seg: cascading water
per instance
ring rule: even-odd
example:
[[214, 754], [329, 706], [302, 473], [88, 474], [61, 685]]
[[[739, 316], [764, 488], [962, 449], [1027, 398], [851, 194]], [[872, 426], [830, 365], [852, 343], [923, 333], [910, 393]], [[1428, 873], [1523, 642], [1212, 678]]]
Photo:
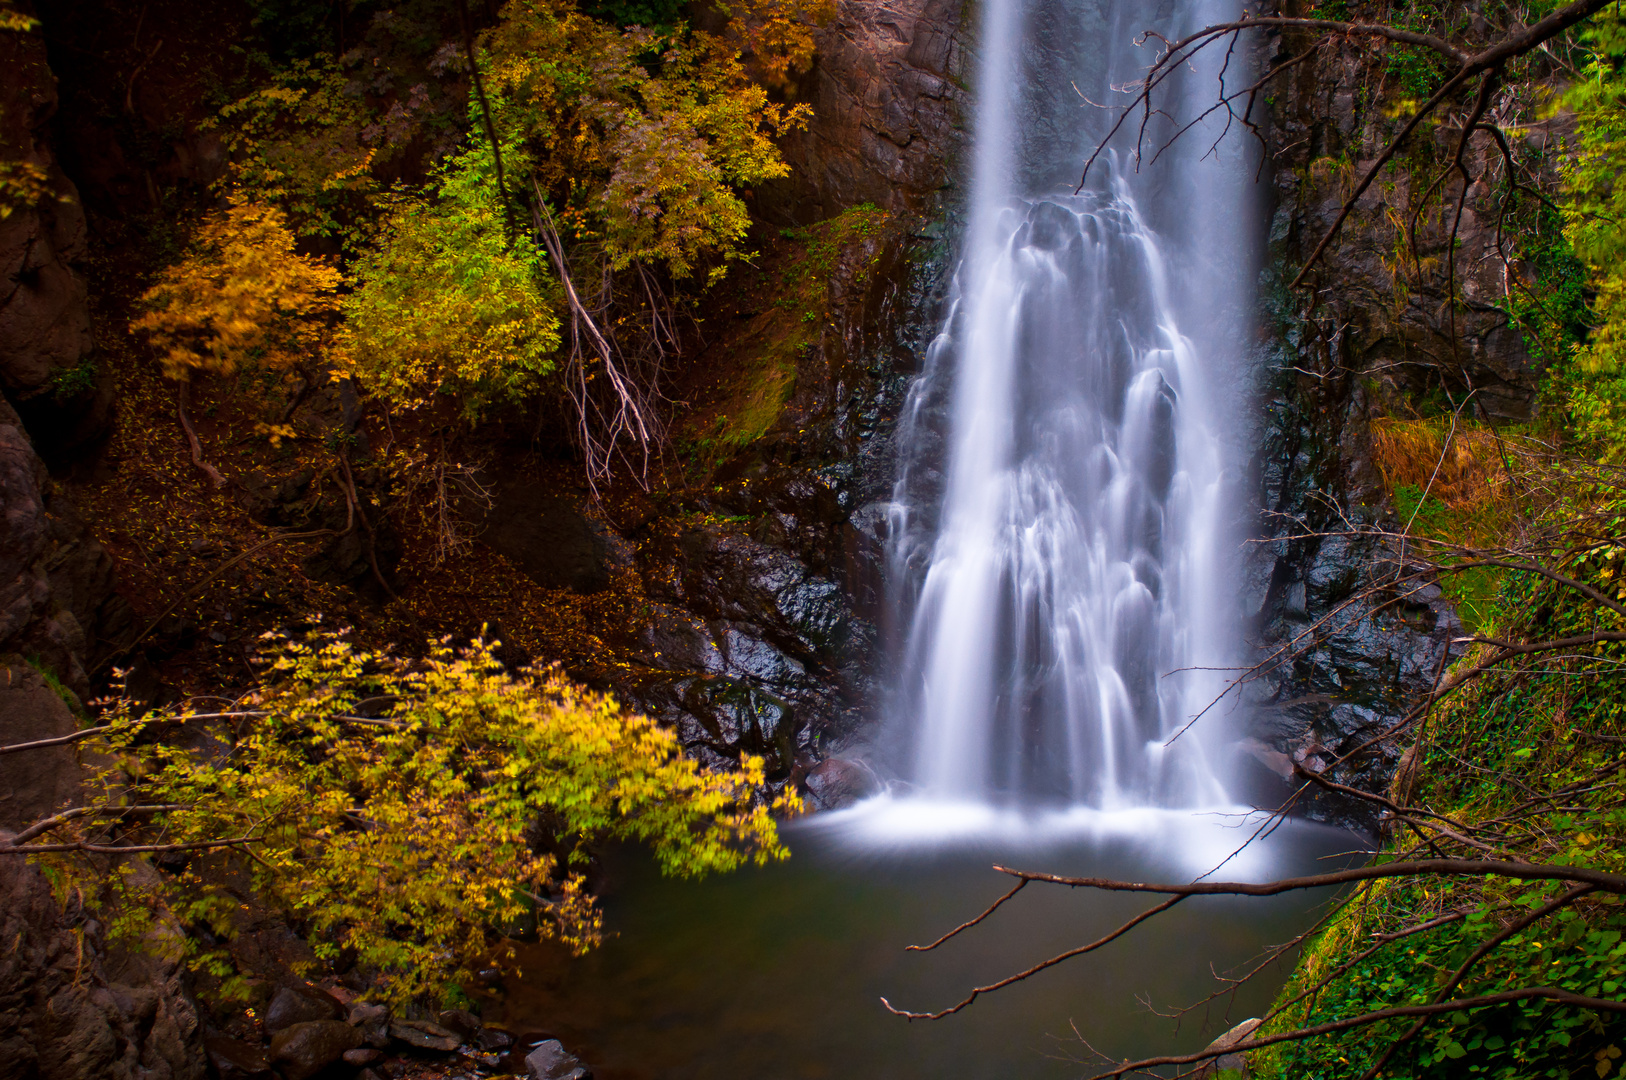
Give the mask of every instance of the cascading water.
[[[1188, 880], [1223, 865], [1225, 877], [1259, 880], [1327, 866], [1352, 838], [1289, 821], [1257, 837], [1245, 808], [1227, 807], [1206, 739], [1224, 706], [1163, 747], [1222, 687], [1237, 641], [1233, 528], [1248, 507], [1229, 493], [1245, 425], [1232, 422], [1246, 271], [1245, 170], [1237, 160], [1201, 160], [1218, 131], [1195, 128], [1160, 161], [1135, 171], [1130, 146], [1118, 146], [1093, 188], [1075, 197], [1068, 182], [1103, 132], [1112, 85], [1136, 79], [1150, 59], [1132, 43], [1147, 28], [1168, 35], [1233, 13], [1190, 0], [983, 0], [974, 190], [956, 291], [899, 429], [907, 449], [892, 531], [904, 680], [892, 729], [911, 733], [903, 764], [918, 797], [882, 797], [784, 825], [794, 858], [697, 883], [664, 879], [620, 856], [605, 903], [615, 939], [581, 959], [526, 957], [530, 979], [497, 1016], [510, 1028], [558, 1035], [606, 1080], [870, 1074], [901, 1080], [1062, 1080], [1078, 1075], [1085, 1045], [1115, 1060], [1199, 1048], [1229, 1024], [1171, 1030], [1142, 1002], [1186, 1003], [1222, 989], [1237, 1016], [1263, 1013], [1279, 988], [1267, 972], [1236, 985], [1208, 977], [1304, 930], [1321, 900], [1297, 892], [1246, 905], [1194, 900], [1105, 949], [1008, 986], [938, 1024], [906, 1024], [879, 1005], [940, 1008], [1043, 957], [1103, 936], [1145, 905], [1134, 895], [1031, 890], [942, 949], [905, 951], [986, 908], [1011, 882], [988, 864], [1136, 880]], [[1184, 71], [1189, 104], [1213, 100], [1215, 70]]]
[[[1213, 124], [1200, 123], [1152, 161], [1173, 130], [1155, 114], [1136, 154], [1137, 120], [1097, 163], [1088, 190], [1073, 195], [1078, 168], [1110, 124], [1124, 84], [1142, 77], [1152, 51], [1137, 44], [1147, 29], [1169, 37], [1233, 15], [1226, 2], [1183, 4], [1172, 18], [1140, 0], [987, 0], [983, 11], [971, 199], [963, 253], [945, 321], [901, 423], [906, 459], [893, 514], [893, 574], [905, 615], [897, 716], [913, 734], [912, 780], [928, 798], [1083, 804], [1104, 808], [1213, 806], [1227, 801], [1208, 749], [1220, 709], [1192, 724], [1222, 693], [1239, 648], [1231, 522], [1239, 518], [1229, 434], [1242, 268], [1248, 263], [1242, 218], [1244, 161]], [[1194, 115], [1215, 100], [1217, 72], [1198, 65], [1172, 82], [1173, 116]]]

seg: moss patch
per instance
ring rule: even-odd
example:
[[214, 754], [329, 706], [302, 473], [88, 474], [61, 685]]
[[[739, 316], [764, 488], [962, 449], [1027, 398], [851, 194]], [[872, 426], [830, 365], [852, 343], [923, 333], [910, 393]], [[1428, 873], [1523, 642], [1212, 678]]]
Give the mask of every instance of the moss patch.
[[684, 389], [694, 408], [675, 430], [677, 447], [694, 464], [706, 469], [757, 441], [774, 428], [795, 391], [799, 364], [817, 346], [830, 322], [830, 280], [847, 248], [883, 233], [891, 215], [868, 203], [806, 228], [781, 230], [757, 265], [741, 267], [723, 288], [738, 290], [736, 303], [713, 318], [725, 326], [694, 367], [705, 380]]

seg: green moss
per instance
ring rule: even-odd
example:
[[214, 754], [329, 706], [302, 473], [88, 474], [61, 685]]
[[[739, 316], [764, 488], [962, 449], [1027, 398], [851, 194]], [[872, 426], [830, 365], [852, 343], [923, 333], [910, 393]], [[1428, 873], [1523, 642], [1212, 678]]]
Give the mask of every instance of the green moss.
[[[1470, 824], [1495, 820], [1523, 857], [1619, 873], [1626, 865], [1626, 801], [1616, 783], [1598, 781], [1626, 767], [1626, 699], [1621, 682], [1626, 645], [1606, 642], [1588, 655], [1550, 654], [1474, 683], [1442, 704], [1418, 737], [1418, 789], [1409, 802]], [[1471, 879], [1398, 880], [1373, 887], [1335, 916], [1309, 947], [1282, 999], [1292, 1000], [1360, 953], [1374, 950], [1274, 1023], [1277, 1030], [1349, 1017], [1371, 1010], [1431, 1001], [1467, 956], [1518, 916], [1558, 896], [1564, 884]], [[1626, 1020], [1536, 1000], [1440, 1015], [1394, 1058], [1385, 1077], [1484, 1077], [1499, 1080], [1614, 1076], [1626, 1037]], [[1584, 996], [1618, 998], [1626, 988], [1626, 907], [1618, 897], [1603, 896], [1535, 923], [1478, 962], [1454, 996], [1468, 997], [1524, 986], [1553, 986]], [[1524, 575], [1505, 577], [1484, 618], [1486, 630], [1503, 639], [1539, 640], [1626, 627], [1625, 618], [1562, 587]], [[1355, 1080], [1410, 1023], [1399, 1021], [1316, 1041], [1279, 1045], [1256, 1055], [1252, 1065], [1261, 1080]], [[1626, 569], [1626, 550], [1616, 548], [1573, 555], [1559, 563], [1562, 572], [1614, 593]], [[1384, 944], [1379, 937], [1444, 914], [1466, 911], [1466, 919]], [[1531, 804], [1533, 796], [1558, 790], [1563, 798]]]
[[682, 438], [692, 462], [703, 467], [751, 445], [774, 428], [795, 391], [799, 361], [817, 346], [830, 317], [829, 282], [844, 252], [854, 244], [881, 235], [891, 215], [868, 202], [825, 221], [802, 228], [781, 230], [780, 237], [796, 246], [767, 283], [773, 288], [773, 298], [730, 346], [726, 359], [729, 391], [715, 407], [698, 413]]
[[65, 685], [55, 671], [45, 664], [39, 656], [30, 654], [24, 658], [27, 665], [40, 674], [49, 688], [61, 698], [75, 716], [82, 720], [88, 718], [83, 704], [77, 695]]

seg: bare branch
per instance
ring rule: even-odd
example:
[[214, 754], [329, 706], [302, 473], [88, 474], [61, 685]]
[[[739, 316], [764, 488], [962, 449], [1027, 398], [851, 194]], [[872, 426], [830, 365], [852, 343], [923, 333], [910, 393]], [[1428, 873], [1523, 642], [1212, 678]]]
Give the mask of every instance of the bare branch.
[[963, 931], [974, 927], [991, 915], [1001, 906], [1024, 888], [1029, 883], [1024, 879], [1018, 883], [975, 918], [961, 924], [928, 945], [911, 945], [906, 947], [906, 951], [931, 951]]
[[1551, 987], [1528, 987], [1515, 990], [1416, 1006], [1405, 1006], [1373, 1011], [1345, 1019], [1249, 1039], [1215, 1050], [1206, 1050], [1191, 1054], [1156, 1057], [1125, 1063], [1107, 1072], [1098, 1074], [1091, 1080], [1105, 1080], [1162, 1065], [1194, 1064], [1225, 1055], [1243, 1053], [1283, 1042], [1298, 1041], [1323, 1035], [1365, 1027], [1391, 1019], [1434, 1015], [1528, 1000], [1544, 1000], [1604, 1012], [1626, 1013], [1626, 1001], [1588, 997]]
[[113, 725], [105, 725], [81, 730], [68, 735], [18, 744], [0, 745], [0, 755], [73, 744], [105, 733], [113, 729]]
[[1184, 884], [1139, 883], [1107, 878], [1069, 877], [1044, 873], [1023, 871], [996, 865], [994, 870], [1025, 880], [1119, 892], [1137, 892], [1185, 897], [1201, 895], [1277, 896], [1284, 893], [1378, 879], [1420, 876], [1504, 877], [1524, 881], [1568, 881], [1588, 884], [1611, 894], [1626, 894], [1626, 875], [1613, 874], [1582, 867], [1504, 860], [1448, 858], [1398, 861], [1261, 883], [1200, 881]]
[[152, 805], [83, 807], [65, 811], [26, 827], [8, 842], [13, 845], [20, 845], [36, 837], [77, 819], [89, 816], [105, 816], [116, 817], [128, 815], [166, 812], [188, 808], [186, 804], [156, 804]]
[[[1148, 909], [1105, 936], [1090, 943], [1054, 956], [1026, 970], [991, 984], [973, 989], [968, 996], [953, 1006], [934, 1013], [923, 1013], [897, 1009], [884, 996], [880, 1000], [889, 1012], [910, 1019], [939, 1019], [958, 1012], [969, 1006], [982, 994], [992, 992], [1026, 979], [1064, 961], [1096, 950], [1122, 936], [1141, 923], [1171, 908], [1183, 900], [1186, 896], [1173, 896], [1169, 900]], [[1041, 880], [1035, 876], [1032, 880]]]
[[69, 843], [16, 846], [0, 843], [0, 855], [33, 855], [37, 854], [75, 852], [122, 855], [152, 853], [169, 853], [240, 846], [260, 842], [258, 837], [247, 835], [235, 838], [174, 844], [157, 844], [124, 846], [87, 843]]

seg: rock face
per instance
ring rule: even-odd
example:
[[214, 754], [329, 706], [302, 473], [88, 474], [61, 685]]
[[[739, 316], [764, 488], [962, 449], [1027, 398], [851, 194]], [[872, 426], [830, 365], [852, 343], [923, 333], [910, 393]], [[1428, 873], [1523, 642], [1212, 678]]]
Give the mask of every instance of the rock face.
[[100, 386], [89, 358], [92, 346], [85, 282], [73, 266], [85, 252], [86, 221], [76, 188], [59, 167], [49, 141], [48, 126], [57, 105], [56, 81], [47, 65], [44, 38], [38, 33], [5, 33], [0, 39], [0, 156], [11, 168], [26, 167], [33, 198], [0, 221], [0, 388], [31, 415], [38, 414], [37, 431], [50, 427], [55, 444], [73, 444], [97, 434], [106, 417], [111, 393]]
[[[1451, 315], [1445, 274], [1460, 181], [1446, 182], [1444, 215], [1438, 202], [1422, 216], [1417, 235], [1419, 263], [1395, 259], [1403, 241], [1393, 222], [1410, 219], [1412, 193], [1404, 183], [1373, 185], [1311, 275], [1315, 306], [1284, 289], [1340, 212], [1347, 176], [1329, 163], [1349, 159], [1358, 171], [1374, 159], [1394, 127], [1364, 90], [1376, 70], [1352, 51], [1331, 49], [1286, 75], [1272, 114], [1270, 242], [1262, 283], [1265, 344], [1257, 351], [1258, 428], [1249, 434], [1262, 519], [1248, 531], [1255, 541], [1248, 564], [1247, 603], [1258, 660], [1286, 647], [1285, 659], [1248, 689], [1255, 723], [1251, 757], [1257, 774], [1291, 778], [1295, 763], [1316, 771], [1383, 732], [1431, 685], [1462, 627], [1436, 585], [1383, 587], [1410, 567], [1406, 555], [1369, 539], [1330, 535], [1392, 520], [1371, 454], [1370, 424], [1374, 417], [1408, 413], [1410, 403], [1432, 394], [1465, 407], [1463, 417], [1488, 423], [1531, 416], [1540, 371], [1498, 304], [1510, 268], [1496, 255], [1494, 194], [1477, 184], [1469, 189], [1456, 242], [1457, 310]], [[1404, 746], [1385, 740], [1335, 773], [1336, 779], [1376, 792], [1386, 787]], [[1372, 806], [1331, 805], [1318, 797], [1310, 814], [1372, 829], [1377, 820]], [[1475, 175], [1497, 151], [1487, 135], [1470, 144]], [[1272, 54], [1295, 46], [1277, 39], [1266, 44]], [[1427, 162], [1411, 162], [1412, 176], [1425, 175]]]
[[131, 957], [107, 948], [100, 927], [82, 913], [64, 913], [41, 874], [18, 858], [0, 859], [0, 929], [7, 946], [0, 954], [0, 1077], [4, 1080], [81, 1080], [90, 1076], [110, 1080], [201, 1080], [206, 1072], [198, 1045], [199, 1015], [183, 992], [181, 964], [145, 956]]
[[828, 317], [813, 341], [796, 353], [793, 388], [768, 431], [719, 464], [681, 522], [649, 525], [639, 560], [653, 604], [643, 636], [645, 671], [616, 687], [623, 700], [677, 727], [684, 743], [706, 761], [736, 760], [745, 752], [764, 756], [774, 782], [798, 779], [836, 746], [853, 736], [880, 698], [883, 533], [880, 507], [892, 498], [893, 420], [932, 332], [944, 261], [940, 247], [895, 224], [852, 242], [834, 260], [827, 285]]
[[835, 18], [817, 35], [818, 51], [813, 70], [799, 80], [799, 96], [813, 106], [815, 118], [806, 131], [792, 134], [781, 143], [792, 176], [762, 188], [757, 208], [771, 219], [804, 223], [825, 219], [864, 201], [892, 210], [928, 210], [957, 177], [956, 164], [965, 142], [961, 113], [967, 98], [962, 82], [969, 62], [962, 28], [963, 4], [953, 0], [839, 0]]
[[[17, 830], [79, 802], [78, 768], [72, 746], [60, 746], [0, 756], [0, 814], [0, 828]], [[38, 670], [14, 655], [0, 658], [0, 745], [12, 745], [58, 737], [75, 731], [79, 725], [68, 703]]]
[[16, 412], [0, 398], [0, 651], [12, 651], [35, 657], [77, 692], [89, 688], [85, 665], [98, 634], [113, 635], [129, 623], [129, 608], [112, 594], [112, 562], [68, 502], [58, 496]]

